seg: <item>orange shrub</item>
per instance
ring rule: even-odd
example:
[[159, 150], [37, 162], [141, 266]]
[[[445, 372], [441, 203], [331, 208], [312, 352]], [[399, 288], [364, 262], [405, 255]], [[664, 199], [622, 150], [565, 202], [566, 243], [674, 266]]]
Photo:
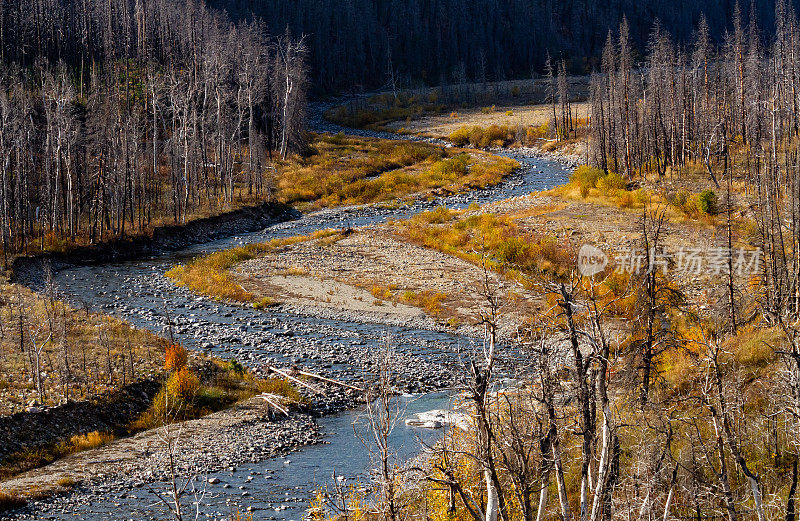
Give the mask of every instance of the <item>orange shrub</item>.
[[185, 368], [188, 358], [187, 351], [180, 344], [170, 344], [165, 351], [165, 361], [164, 366], [167, 371], [178, 371]]

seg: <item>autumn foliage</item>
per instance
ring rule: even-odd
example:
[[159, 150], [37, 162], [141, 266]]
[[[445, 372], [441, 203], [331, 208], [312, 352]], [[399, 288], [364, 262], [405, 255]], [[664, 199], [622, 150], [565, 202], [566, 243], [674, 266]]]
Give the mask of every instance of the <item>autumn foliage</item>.
[[168, 371], [178, 371], [185, 368], [187, 361], [187, 352], [180, 344], [170, 344], [165, 351], [165, 357], [164, 368]]

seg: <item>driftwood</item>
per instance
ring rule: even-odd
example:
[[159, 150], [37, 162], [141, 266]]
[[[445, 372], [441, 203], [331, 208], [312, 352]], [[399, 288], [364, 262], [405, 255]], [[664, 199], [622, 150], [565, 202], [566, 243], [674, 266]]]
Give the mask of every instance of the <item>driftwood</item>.
[[364, 389], [355, 386], [339, 381], [328, 378], [317, 374], [311, 373], [306, 371], [298, 370], [297, 372], [302, 375], [306, 376], [337, 385], [355, 390], [357, 391], [364, 392]]
[[327, 396], [324, 392], [292, 376], [286, 372], [277, 368], [268, 365], [268, 369], [271, 371], [281, 375], [288, 379], [305, 387], [309, 389], [313, 392], [322, 396]]
[[268, 393], [264, 393], [259, 396], [264, 400], [271, 406], [275, 408], [282, 413], [288, 417], [289, 415], [288, 410], [282, 407], [276, 403], [283, 397]]

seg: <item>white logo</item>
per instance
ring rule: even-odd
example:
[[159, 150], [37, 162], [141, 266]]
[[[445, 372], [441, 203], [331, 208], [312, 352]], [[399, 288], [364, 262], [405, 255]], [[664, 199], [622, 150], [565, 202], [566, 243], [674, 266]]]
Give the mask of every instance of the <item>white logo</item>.
[[595, 246], [588, 244], [584, 244], [580, 249], [578, 255], [578, 268], [581, 274], [585, 276], [592, 276], [601, 272], [604, 270], [608, 263], [608, 258], [604, 252]]

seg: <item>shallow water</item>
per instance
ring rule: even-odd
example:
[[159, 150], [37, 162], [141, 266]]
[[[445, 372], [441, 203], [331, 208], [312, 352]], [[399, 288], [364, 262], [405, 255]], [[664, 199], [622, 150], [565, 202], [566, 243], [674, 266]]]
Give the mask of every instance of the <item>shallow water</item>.
[[[326, 443], [308, 446], [281, 458], [240, 466], [234, 471], [218, 472], [199, 477], [195, 485], [202, 493], [201, 519], [228, 519], [231, 514], [251, 508], [254, 520], [289, 520], [300, 521], [316, 491], [324, 489], [333, 490], [333, 472], [337, 477], [336, 482], [346, 488], [353, 485], [360, 489], [371, 481], [366, 469], [371, 467], [370, 452], [355, 435], [356, 430], [363, 436], [368, 434], [363, 409], [325, 417], [319, 421]], [[148, 520], [165, 519], [170, 513], [158, 501], [154, 494], [145, 488], [140, 488], [116, 498], [99, 497], [72, 514], [48, 515], [47, 519], [75, 519], [76, 515], [85, 520], [125, 519]], [[411, 428], [399, 422], [390, 437], [394, 462], [402, 463], [422, 451], [422, 443], [433, 443], [442, 431]], [[451, 407], [450, 393], [433, 393], [425, 395], [399, 397], [397, 404], [403, 418], [431, 409]], [[184, 501], [184, 508], [193, 513], [195, 498], [189, 495]], [[215, 485], [206, 484], [211, 477], [221, 481]], [[155, 490], [162, 491], [166, 484], [154, 484]]]

